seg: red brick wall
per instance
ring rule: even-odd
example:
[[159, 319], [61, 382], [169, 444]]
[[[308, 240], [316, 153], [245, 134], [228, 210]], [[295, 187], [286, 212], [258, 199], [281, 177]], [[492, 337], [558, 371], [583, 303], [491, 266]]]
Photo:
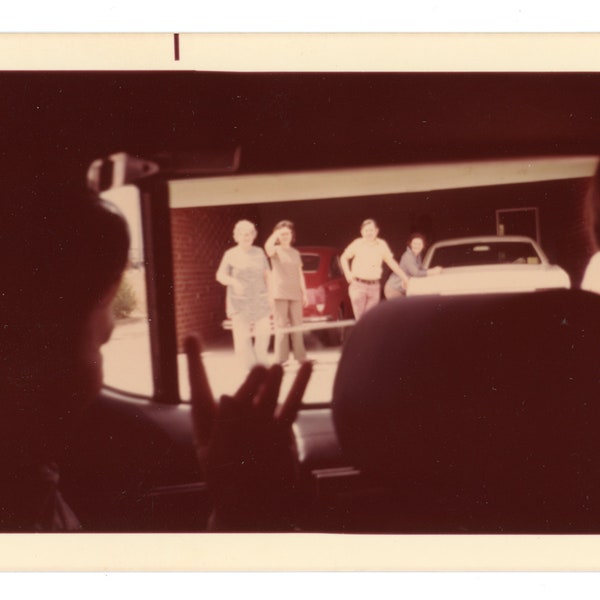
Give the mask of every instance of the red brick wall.
[[247, 212], [239, 207], [234, 207], [176, 209], [172, 211], [171, 218], [173, 245], [174, 274], [176, 317], [178, 342], [180, 350], [185, 336], [192, 334], [198, 335], [206, 342], [213, 341], [223, 335], [221, 324], [225, 316], [225, 288], [215, 280], [215, 274], [224, 251], [233, 245], [232, 234], [234, 223], [241, 218], [247, 218]]

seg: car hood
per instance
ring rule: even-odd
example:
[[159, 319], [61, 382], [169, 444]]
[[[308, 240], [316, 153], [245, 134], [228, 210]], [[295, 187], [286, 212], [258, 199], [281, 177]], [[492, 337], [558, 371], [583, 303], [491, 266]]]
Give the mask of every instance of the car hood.
[[407, 292], [407, 296], [436, 294], [445, 295], [514, 292], [527, 292], [546, 289], [570, 288], [570, 280], [568, 274], [561, 268], [555, 265], [506, 264], [508, 265], [494, 265], [445, 268], [440, 275], [421, 277], [414, 277], [410, 279]]

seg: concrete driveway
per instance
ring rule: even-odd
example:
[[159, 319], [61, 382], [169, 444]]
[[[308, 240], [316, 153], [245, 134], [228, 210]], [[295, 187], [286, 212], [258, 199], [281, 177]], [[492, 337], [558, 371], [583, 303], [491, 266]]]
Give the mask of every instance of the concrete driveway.
[[[105, 383], [109, 386], [150, 397], [153, 393], [152, 384], [148, 324], [144, 317], [135, 316], [118, 322], [111, 339], [103, 348]], [[230, 341], [223, 344], [206, 349], [202, 355], [215, 398], [225, 394], [233, 394], [245, 377], [246, 372], [238, 366]], [[331, 401], [333, 383], [340, 354], [340, 347], [324, 347], [312, 341], [307, 342], [309, 359], [314, 361], [313, 373], [305, 395], [305, 403], [317, 403]], [[190, 397], [185, 356], [181, 353], [178, 357], [180, 380], [180, 394], [182, 399], [186, 400]], [[281, 393], [282, 400], [293, 381], [299, 364], [293, 364], [285, 367]]]

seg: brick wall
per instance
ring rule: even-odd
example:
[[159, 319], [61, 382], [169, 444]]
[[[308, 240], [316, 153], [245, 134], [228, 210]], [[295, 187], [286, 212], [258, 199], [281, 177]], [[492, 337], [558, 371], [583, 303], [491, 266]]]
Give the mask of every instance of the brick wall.
[[221, 324], [225, 316], [225, 288], [215, 280], [215, 274], [224, 251], [233, 245], [232, 232], [235, 222], [242, 218], [247, 218], [247, 213], [241, 207], [233, 207], [176, 209], [172, 211], [171, 218], [173, 245], [174, 277], [177, 332], [180, 351], [184, 337], [191, 334], [198, 335], [206, 342], [214, 341], [223, 335]]

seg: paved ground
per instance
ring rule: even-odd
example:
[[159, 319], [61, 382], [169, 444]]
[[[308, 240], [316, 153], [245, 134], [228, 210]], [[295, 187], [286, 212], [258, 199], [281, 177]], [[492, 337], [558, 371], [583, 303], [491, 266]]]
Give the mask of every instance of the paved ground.
[[[148, 328], [145, 319], [139, 315], [118, 322], [110, 342], [103, 348], [105, 379], [107, 384], [117, 388], [144, 395], [152, 395], [152, 386]], [[308, 358], [314, 361], [314, 371], [304, 399], [306, 403], [329, 402], [340, 352], [340, 347], [324, 347], [311, 338], [307, 338]], [[202, 354], [212, 388], [215, 396], [234, 393], [246, 374], [238, 367], [230, 343], [226, 342], [219, 347], [208, 348]], [[189, 399], [189, 387], [187, 383], [187, 368], [184, 355], [179, 355], [180, 391], [182, 399]], [[298, 365], [286, 366], [282, 388], [282, 398], [290, 386]]]

